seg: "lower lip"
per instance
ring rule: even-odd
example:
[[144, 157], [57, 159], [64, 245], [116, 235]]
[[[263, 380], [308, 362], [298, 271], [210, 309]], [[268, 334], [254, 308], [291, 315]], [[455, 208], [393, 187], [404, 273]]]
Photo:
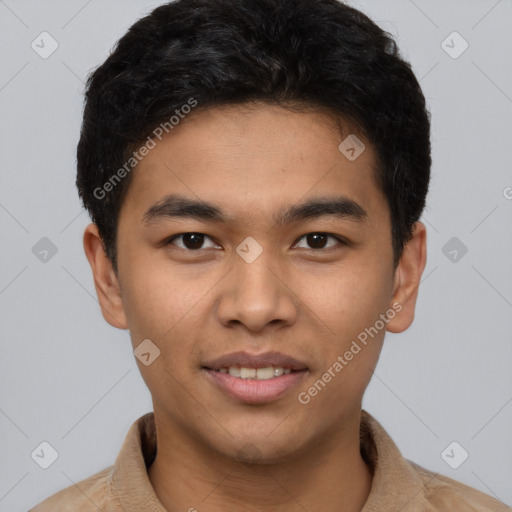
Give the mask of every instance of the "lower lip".
[[274, 401], [299, 384], [307, 370], [297, 371], [267, 380], [245, 379], [234, 377], [226, 373], [222, 373], [214, 370], [203, 368], [206, 372], [222, 390], [232, 397], [239, 401], [250, 404], [260, 404]]

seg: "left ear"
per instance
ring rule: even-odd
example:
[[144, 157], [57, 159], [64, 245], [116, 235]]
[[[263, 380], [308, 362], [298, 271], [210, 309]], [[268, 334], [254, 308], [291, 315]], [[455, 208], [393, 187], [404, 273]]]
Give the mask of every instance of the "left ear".
[[426, 228], [424, 224], [420, 222], [416, 222], [413, 227], [413, 234], [411, 238], [404, 248], [398, 265], [395, 272], [393, 296], [390, 304], [399, 303], [402, 307], [396, 316], [388, 321], [386, 330], [390, 332], [397, 333], [405, 331], [413, 322], [420, 281], [426, 264]]

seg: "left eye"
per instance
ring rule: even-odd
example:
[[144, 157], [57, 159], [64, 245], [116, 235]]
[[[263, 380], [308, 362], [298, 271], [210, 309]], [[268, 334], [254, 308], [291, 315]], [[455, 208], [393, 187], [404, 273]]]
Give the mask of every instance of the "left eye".
[[305, 240], [311, 246], [306, 248], [319, 249], [323, 249], [331, 247], [335, 245], [335, 243], [330, 245], [326, 245], [328, 239], [330, 238], [334, 240], [343, 245], [345, 243], [338, 237], [325, 233], [310, 233], [304, 236], [299, 240]]

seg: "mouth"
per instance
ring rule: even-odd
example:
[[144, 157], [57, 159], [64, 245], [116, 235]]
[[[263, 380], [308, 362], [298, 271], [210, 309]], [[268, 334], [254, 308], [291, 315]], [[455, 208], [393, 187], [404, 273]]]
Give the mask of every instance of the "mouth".
[[224, 367], [217, 370], [213, 370], [224, 374], [228, 374], [233, 377], [244, 379], [267, 380], [289, 374], [292, 372], [291, 368], [286, 368], [278, 366], [269, 366], [261, 368], [231, 366], [227, 367]]
[[257, 355], [252, 355], [245, 352], [236, 352], [204, 364], [201, 369], [206, 373], [213, 384], [231, 398], [239, 402], [250, 404], [259, 404], [271, 402], [276, 400], [298, 385], [309, 370], [305, 364], [292, 357], [276, 352], [269, 352]]

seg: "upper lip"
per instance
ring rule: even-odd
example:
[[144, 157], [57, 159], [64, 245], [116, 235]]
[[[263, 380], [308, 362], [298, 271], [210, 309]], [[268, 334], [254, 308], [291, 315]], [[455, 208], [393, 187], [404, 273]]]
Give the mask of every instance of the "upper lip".
[[289, 368], [293, 370], [307, 370], [307, 365], [292, 357], [279, 352], [271, 351], [259, 354], [252, 354], [243, 351], [239, 351], [219, 357], [219, 358], [204, 363], [203, 367], [213, 370], [219, 370], [222, 368], [228, 368], [232, 366], [246, 367], [251, 368], [263, 368], [271, 366], [278, 367]]

